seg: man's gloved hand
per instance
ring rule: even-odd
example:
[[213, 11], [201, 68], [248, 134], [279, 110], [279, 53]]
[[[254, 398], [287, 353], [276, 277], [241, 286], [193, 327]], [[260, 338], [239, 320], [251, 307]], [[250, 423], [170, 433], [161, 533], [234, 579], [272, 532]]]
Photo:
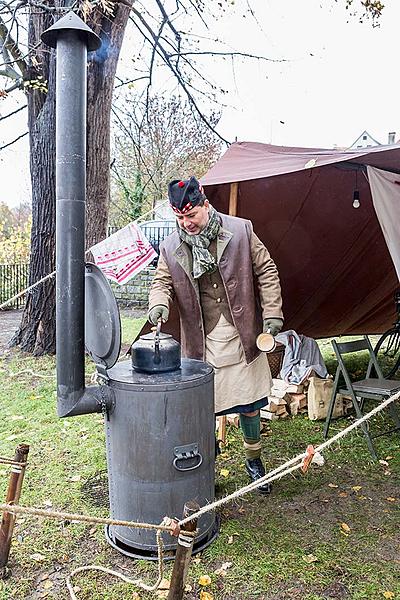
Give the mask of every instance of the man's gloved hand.
[[168, 321], [169, 313], [169, 308], [163, 305], [155, 305], [148, 313], [148, 321], [154, 325], [157, 325], [157, 322], [161, 319], [163, 323], [164, 322]]
[[283, 324], [283, 320], [279, 318], [271, 318], [267, 319], [263, 319], [263, 333], [268, 332], [272, 334], [274, 336], [278, 334], [282, 328]]

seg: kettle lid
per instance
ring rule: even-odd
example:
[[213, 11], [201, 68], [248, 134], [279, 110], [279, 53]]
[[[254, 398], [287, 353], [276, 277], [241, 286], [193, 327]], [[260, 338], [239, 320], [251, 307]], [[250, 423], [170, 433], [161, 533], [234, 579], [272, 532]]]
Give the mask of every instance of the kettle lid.
[[114, 294], [108, 281], [101, 270], [94, 263], [86, 263], [85, 268], [85, 346], [93, 361], [97, 364], [103, 365], [107, 369], [113, 367], [119, 356], [121, 345], [121, 329], [119, 309]]
[[[155, 335], [156, 335], [154, 331], [150, 332], [152, 333], [148, 333], [140, 336], [139, 339], [147, 340], [151, 340], [154, 341], [155, 339]], [[173, 339], [171, 334], [160, 332], [158, 335], [159, 339], [163, 340], [164, 339]]]

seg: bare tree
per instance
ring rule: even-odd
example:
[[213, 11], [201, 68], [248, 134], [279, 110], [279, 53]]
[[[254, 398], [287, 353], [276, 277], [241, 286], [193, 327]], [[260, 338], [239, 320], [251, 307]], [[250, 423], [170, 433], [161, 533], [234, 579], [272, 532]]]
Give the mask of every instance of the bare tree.
[[[196, 174], [199, 178], [213, 165], [220, 155], [223, 144], [217, 135], [192, 110], [188, 102], [174, 95], [166, 99], [157, 95], [145, 99], [130, 91], [114, 103], [114, 155], [112, 166], [115, 192], [110, 208], [112, 222], [121, 224], [139, 216], [141, 210], [150, 210], [155, 207], [155, 203], [164, 197], [168, 182], [173, 178]], [[216, 127], [220, 117], [219, 112], [203, 113], [211, 127]]]

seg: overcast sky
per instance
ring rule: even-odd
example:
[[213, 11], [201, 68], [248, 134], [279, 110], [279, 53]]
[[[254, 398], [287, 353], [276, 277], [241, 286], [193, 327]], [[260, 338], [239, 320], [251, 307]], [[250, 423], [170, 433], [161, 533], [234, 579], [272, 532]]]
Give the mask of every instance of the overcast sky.
[[[336, 3], [332, 0], [252, 0], [251, 4], [257, 14], [258, 24], [251, 18], [242, 16], [246, 0], [235, 0], [235, 14], [216, 22], [210, 36], [216, 35], [226, 40], [232, 49], [265, 55], [277, 62], [254, 61], [236, 65], [234, 70], [228, 60], [220, 64], [216, 61], [207, 62], [209, 78], [230, 91], [223, 99], [227, 105], [223, 110], [219, 131], [228, 141], [243, 140], [306, 147], [349, 147], [365, 129], [381, 143], [387, 143], [389, 131], [397, 131], [396, 140], [400, 138], [400, 86], [398, 74], [398, 33], [400, 21], [400, 1], [387, 0], [379, 28], [373, 28], [370, 21], [361, 24], [344, 9], [345, 0]], [[12, 205], [29, 196], [27, 137], [8, 150], [0, 153], [0, 200]], [[0, 140], [2, 144], [24, 131], [26, 119], [23, 112], [12, 120], [0, 122]], [[0, 114], [7, 114], [10, 106], [0, 100]], [[124, 63], [128, 50], [125, 46], [121, 69], [125, 71]], [[18, 102], [24, 102], [22, 95]]]

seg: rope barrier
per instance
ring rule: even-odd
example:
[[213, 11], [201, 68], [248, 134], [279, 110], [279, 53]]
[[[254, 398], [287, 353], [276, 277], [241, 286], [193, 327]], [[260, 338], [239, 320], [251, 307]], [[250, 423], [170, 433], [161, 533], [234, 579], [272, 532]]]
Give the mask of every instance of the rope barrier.
[[14, 514], [27, 514], [61, 520], [75, 521], [105, 525], [110, 525], [123, 526], [131, 528], [136, 528], [157, 530], [169, 532], [171, 533], [176, 531], [176, 526], [175, 521], [173, 521], [174, 525], [159, 525], [107, 518], [97, 517], [93, 517], [86, 515], [56, 511], [52, 511], [45, 509], [41, 509], [4, 503], [0, 503], [0, 511], [5, 511]]
[[[264, 483], [271, 482], [281, 478], [286, 475], [302, 467], [303, 461], [308, 455], [307, 452], [298, 455], [277, 468], [271, 471], [261, 478], [242, 488], [231, 494], [203, 507], [188, 518], [177, 521], [180, 528], [192, 519], [199, 519], [200, 516], [245, 494], [256, 489]], [[331, 438], [314, 449], [315, 454], [319, 454], [335, 442], [343, 437], [385, 408], [400, 397], [400, 391], [388, 398], [361, 418]], [[295, 462], [299, 463], [290, 468]]]
[[[27, 288], [23, 290], [14, 296], [10, 298], [1, 304], [0, 305], [0, 310], [6, 306], [10, 304], [15, 300], [34, 289], [42, 283], [56, 275], [56, 271], [53, 272], [45, 276]], [[132, 223], [136, 224], [145, 217], [154, 212], [153, 208], [142, 215]], [[165, 201], [156, 208], [160, 208], [169, 203], [169, 201]], [[91, 249], [88, 249], [85, 253], [85, 255], [89, 253]]]
[[0, 464], [6, 464], [14, 466], [19, 466], [26, 467], [28, 463], [26, 462], [22, 462], [14, 461], [14, 460], [3, 457], [0, 457]]

